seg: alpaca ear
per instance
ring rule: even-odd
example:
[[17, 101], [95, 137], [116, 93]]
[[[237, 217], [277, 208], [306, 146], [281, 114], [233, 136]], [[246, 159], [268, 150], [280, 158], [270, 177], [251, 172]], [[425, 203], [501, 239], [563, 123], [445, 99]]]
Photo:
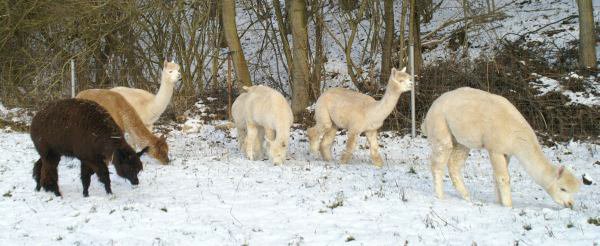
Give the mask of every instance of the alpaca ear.
[[558, 178], [561, 178], [562, 174], [563, 175], [565, 168], [564, 166], [560, 166], [558, 169], [557, 175], [558, 173]]
[[401, 72], [406, 72], [406, 67], [403, 67], [401, 70]]
[[163, 67], [166, 67], [168, 63], [168, 61], [166, 58], [163, 63]]
[[166, 140], [165, 134], [162, 134], [159, 138], [162, 140]]
[[148, 151], [149, 147], [150, 146], [147, 146], [135, 155], [139, 156], [138, 157], [138, 158], [142, 156], [142, 155]]

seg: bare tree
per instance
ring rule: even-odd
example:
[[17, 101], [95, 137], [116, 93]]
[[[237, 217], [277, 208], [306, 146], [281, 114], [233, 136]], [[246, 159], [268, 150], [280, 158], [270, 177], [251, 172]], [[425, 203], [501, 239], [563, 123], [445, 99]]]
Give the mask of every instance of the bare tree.
[[222, 11], [222, 15], [225, 38], [227, 42], [232, 56], [236, 74], [239, 82], [237, 87], [246, 86], [251, 86], [252, 84], [246, 60], [242, 49], [237, 31], [237, 27], [235, 19], [235, 0], [220, 0]]
[[393, 4], [393, 0], [384, 0], [384, 10], [385, 28], [385, 32], [382, 47], [381, 74], [380, 79], [380, 84], [385, 85], [389, 78], [391, 70], [392, 64], [392, 49], [394, 38], [394, 23]]
[[594, 26], [593, 11], [592, 0], [577, 0], [578, 9], [579, 15], [579, 39], [580, 37], [579, 43], [580, 65], [582, 67], [596, 69], [596, 65], [597, 61], [595, 46], [596, 40], [595, 41]]

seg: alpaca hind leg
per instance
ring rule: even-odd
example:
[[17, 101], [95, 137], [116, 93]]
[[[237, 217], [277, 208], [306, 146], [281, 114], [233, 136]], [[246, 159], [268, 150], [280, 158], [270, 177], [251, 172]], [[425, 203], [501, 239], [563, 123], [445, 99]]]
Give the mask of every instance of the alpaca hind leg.
[[377, 138], [377, 131], [375, 130], [371, 130], [373, 131], [369, 131], [365, 132], [368, 142], [369, 142], [370, 154], [372, 160], [374, 165], [378, 167], [382, 167], [383, 163], [383, 161], [379, 152], [379, 146]]
[[443, 178], [446, 167], [450, 156], [452, 151], [452, 147], [439, 147], [432, 150], [431, 163], [431, 167], [434, 185], [434, 189], [436, 194], [439, 199], [444, 199], [443, 182]]
[[508, 170], [508, 164], [505, 155], [493, 152], [489, 152], [489, 154], [492, 164], [497, 189], [497, 193], [499, 198], [499, 202], [504, 206], [508, 207], [512, 207], [512, 202], [510, 186], [510, 178]]
[[309, 142], [309, 147], [310, 153], [316, 156], [319, 152], [319, 147], [322, 141], [321, 138], [323, 134], [323, 129], [317, 125], [313, 127], [312, 127], [307, 130], [307, 134]]
[[321, 155], [325, 161], [329, 161], [333, 160], [332, 153], [332, 146], [335, 140], [336, 132], [337, 134], [337, 129], [335, 128], [330, 128], [325, 130], [325, 135], [324, 133], [323, 138], [320, 145], [320, 151]]
[[237, 138], [238, 146], [241, 152], [245, 154], [245, 148], [246, 146], [245, 141], [247, 133], [246, 132], [245, 126], [236, 126], [237, 132]]
[[448, 166], [449, 175], [452, 181], [454, 186], [464, 200], [470, 201], [470, 197], [469, 193], [464, 184], [463, 177], [463, 171], [464, 165], [469, 153], [469, 149], [465, 146], [460, 144], [455, 144], [449, 159]]
[[270, 128], [264, 128], [260, 127], [258, 131], [256, 145], [257, 143], [259, 147], [257, 153], [258, 158], [264, 160], [270, 158], [271, 158], [268, 149], [271, 148], [271, 142], [275, 140], [276, 135], [274, 130]]
[[341, 163], [345, 164], [349, 162], [349, 161], [352, 157], [353, 152], [356, 146], [357, 139], [360, 133], [355, 131], [350, 130], [349, 132], [348, 130], [348, 136], [346, 148], [342, 154], [341, 161]]
[[246, 132], [247, 134], [245, 140], [246, 150], [245, 148], [246, 155], [250, 160], [254, 160], [256, 159], [255, 152], [254, 148], [260, 148], [260, 146], [254, 146], [256, 143], [256, 139], [258, 134], [258, 130], [256, 126], [249, 123], [246, 127]]

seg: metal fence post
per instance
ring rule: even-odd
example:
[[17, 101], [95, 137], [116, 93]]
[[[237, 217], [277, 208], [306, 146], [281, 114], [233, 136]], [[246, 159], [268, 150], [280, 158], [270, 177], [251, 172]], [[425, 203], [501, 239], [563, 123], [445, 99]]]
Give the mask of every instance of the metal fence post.
[[71, 68], [71, 97], [74, 98], [75, 98], [76, 94], [75, 93], [76, 82], [75, 71], [75, 63], [74, 59], [72, 59], [70, 60]]
[[416, 129], [415, 108], [415, 83], [416, 85], [415, 77], [414, 56], [414, 44], [411, 42], [409, 49], [409, 56], [410, 64], [411, 72], [410, 70], [411, 76], [412, 85], [411, 92], [411, 135], [413, 138], [416, 137]]

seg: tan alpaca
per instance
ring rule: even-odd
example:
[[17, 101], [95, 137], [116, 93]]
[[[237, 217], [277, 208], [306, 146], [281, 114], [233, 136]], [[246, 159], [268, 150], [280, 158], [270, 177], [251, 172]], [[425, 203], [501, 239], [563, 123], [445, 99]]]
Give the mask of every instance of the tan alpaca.
[[154, 123], [158, 120], [160, 116], [166, 109], [170, 101], [173, 94], [175, 83], [180, 77], [180, 67], [178, 64], [171, 62], [165, 60], [161, 76], [161, 84], [158, 93], [155, 95], [147, 91], [140, 89], [124, 87], [115, 87], [110, 90], [117, 92], [123, 96], [135, 110], [146, 127], [151, 130]]
[[163, 164], [167, 164], [169, 160], [168, 155], [168, 146], [164, 137], [157, 137], [150, 132], [144, 125], [132, 106], [118, 93], [110, 90], [100, 89], [89, 89], [78, 93], [77, 98], [85, 99], [93, 101], [99, 104], [108, 111], [108, 112], [120, 128], [129, 136], [126, 140], [135, 148], [139, 148], [147, 146], [149, 147], [149, 154], [158, 160]]
[[293, 122], [293, 115], [290, 107], [285, 98], [278, 92], [270, 87], [259, 85], [260, 86], [244, 87], [245, 92], [238, 96], [232, 106], [232, 116], [238, 132], [238, 141], [240, 148], [250, 160], [260, 159], [263, 152], [263, 143], [266, 138], [266, 140], [269, 156], [275, 165], [282, 164], [286, 157], [287, 148], [289, 139], [290, 128]]
[[442, 178], [446, 164], [454, 186], [464, 199], [469, 200], [469, 194], [463, 182], [461, 173], [470, 149], [486, 149], [489, 153], [495, 177], [497, 198], [502, 205], [510, 207], [512, 203], [508, 166], [509, 156], [515, 156], [535, 182], [544, 188], [557, 203], [567, 207], [573, 207], [573, 194], [579, 191], [579, 181], [568, 171], [561, 167], [554, 167], [543, 154], [535, 133], [525, 119], [511, 103], [503, 97], [476, 89], [464, 87], [443, 94], [434, 101], [427, 114], [422, 126], [422, 130], [428, 137], [432, 150], [431, 161], [435, 192], [439, 198], [443, 198]]
[[320, 147], [320, 152], [324, 160], [328, 161], [332, 160], [331, 148], [338, 128], [348, 129], [348, 138], [346, 148], [342, 155], [341, 163], [347, 163], [351, 158], [356, 145], [357, 137], [364, 131], [370, 146], [370, 154], [375, 166], [382, 167], [383, 161], [379, 153], [379, 147], [377, 139], [377, 130], [382, 126], [384, 121], [395, 107], [400, 95], [404, 92], [411, 90], [412, 86], [409, 74], [405, 73], [405, 68], [399, 71], [394, 68], [392, 68], [386, 91], [382, 99], [378, 101], [367, 95], [350, 90], [341, 88], [333, 88], [323, 93], [316, 102], [315, 115], [316, 125], [308, 130], [307, 134], [309, 138], [311, 152], [317, 155]]

